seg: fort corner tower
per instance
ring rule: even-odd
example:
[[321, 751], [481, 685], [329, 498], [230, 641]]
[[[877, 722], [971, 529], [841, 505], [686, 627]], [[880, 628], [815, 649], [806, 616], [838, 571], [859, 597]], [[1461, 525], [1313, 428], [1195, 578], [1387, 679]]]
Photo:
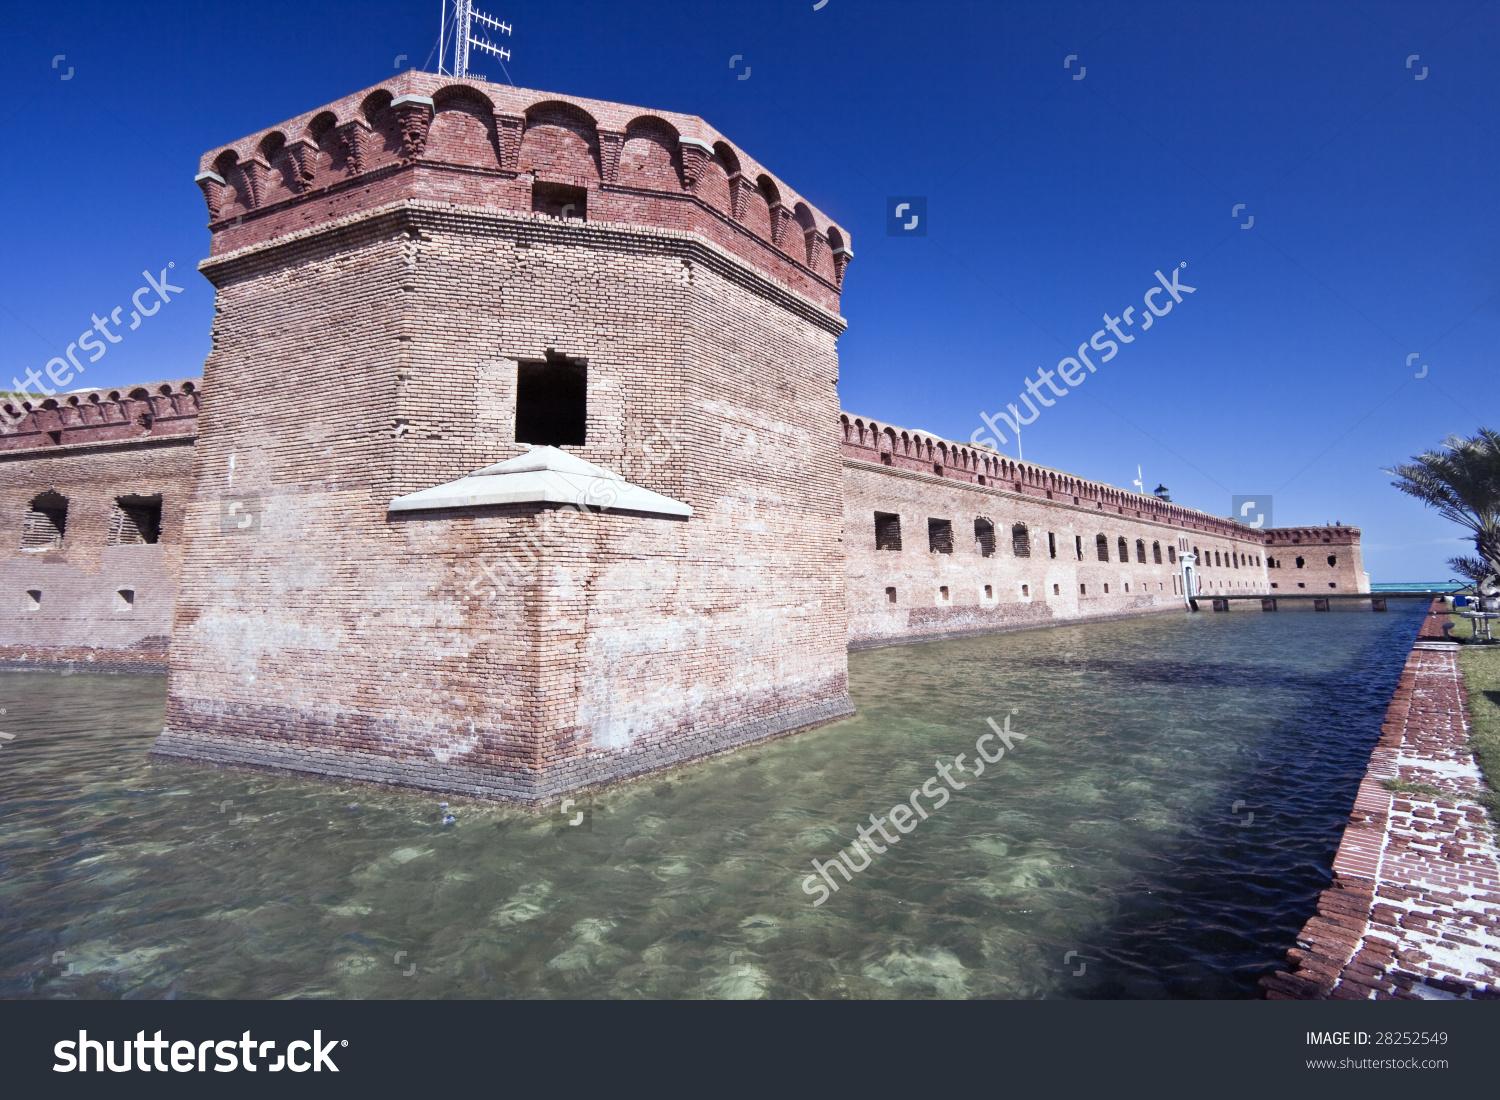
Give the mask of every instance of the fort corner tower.
[[838, 421], [836, 341], [848, 236], [700, 119], [413, 72], [204, 155], [199, 181], [208, 203], [213, 247], [200, 268], [218, 292], [172, 637], [168, 716], [156, 753], [530, 801], [848, 715], [841, 458], [828, 427]]

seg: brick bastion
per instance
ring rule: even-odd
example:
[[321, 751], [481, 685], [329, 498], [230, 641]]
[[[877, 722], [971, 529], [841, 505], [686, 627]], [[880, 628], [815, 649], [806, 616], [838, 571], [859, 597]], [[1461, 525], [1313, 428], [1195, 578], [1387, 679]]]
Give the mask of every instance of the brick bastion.
[[[849, 239], [836, 225], [699, 118], [412, 72], [205, 154], [198, 180], [208, 205], [213, 244], [200, 269], [217, 291], [192, 498], [185, 503], [182, 578], [173, 627], [166, 724], [154, 752], [532, 802], [847, 715], [841, 469], [826, 430], [836, 419], [838, 304]], [[559, 465], [538, 471], [499, 469], [479, 494], [421, 510], [392, 504], [530, 453], [546, 446]], [[721, 447], [724, 424], [779, 443], [763, 454]], [[617, 491], [655, 505], [597, 508]], [[548, 480], [577, 489], [574, 498], [545, 491]], [[659, 453], [643, 445], [657, 431], [669, 440]]]

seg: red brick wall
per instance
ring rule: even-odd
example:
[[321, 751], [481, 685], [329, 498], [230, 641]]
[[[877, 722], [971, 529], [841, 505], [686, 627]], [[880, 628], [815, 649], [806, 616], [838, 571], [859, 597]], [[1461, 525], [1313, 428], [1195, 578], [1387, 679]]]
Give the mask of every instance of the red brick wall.
[[[850, 643], [853, 647], [1183, 607], [1180, 566], [1171, 560], [1180, 546], [1199, 550], [1202, 597], [1270, 593], [1261, 533], [1232, 521], [1053, 470], [1012, 461], [1005, 456], [844, 413], [840, 418], [841, 448], [846, 469], [846, 545]], [[876, 548], [875, 512], [900, 516], [901, 551]], [[928, 522], [947, 519], [954, 535], [952, 553], [930, 551]], [[982, 518], [994, 525], [995, 552], [985, 557], [975, 534], [975, 521]], [[1017, 523], [1027, 527], [1029, 557], [1015, 554], [1013, 532]], [[1096, 539], [1105, 536], [1109, 561], [1099, 561]], [[1129, 561], [1120, 560], [1119, 538], [1124, 537]]]
[[1370, 592], [1369, 576], [1363, 569], [1359, 528], [1338, 526], [1306, 528], [1282, 528], [1264, 531], [1265, 553], [1273, 564], [1267, 575], [1279, 595], [1325, 595], [1331, 592]]
[[698, 117], [427, 74], [410, 72], [203, 155], [199, 180], [208, 204], [215, 256], [408, 198], [530, 213], [533, 183], [560, 183], [585, 188], [587, 221], [652, 226], [697, 234], [828, 310], [836, 310], [847, 253], [849, 235]]

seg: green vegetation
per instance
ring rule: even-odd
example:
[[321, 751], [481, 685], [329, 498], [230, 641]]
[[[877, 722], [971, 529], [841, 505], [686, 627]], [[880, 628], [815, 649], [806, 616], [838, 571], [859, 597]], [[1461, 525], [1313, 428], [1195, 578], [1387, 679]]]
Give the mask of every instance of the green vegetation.
[[1468, 699], [1471, 748], [1491, 790], [1479, 799], [1489, 808], [1492, 818], [1500, 824], [1500, 647], [1480, 646], [1465, 646], [1457, 655]]
[[1436, 509], [1441, 516], [1465, 528], [1473, 539], [1477, 556], [1452, 558], [1449, 564], [1460, 574], [1482, 588], [1484, 582], [1500, 574], [1500, 433], [1482, 427], [1472, 439], [1450, 436], [1439, 450], [1426, 452], [1405, 463], [1383, 471], [1396, 477], [1392, 486]]

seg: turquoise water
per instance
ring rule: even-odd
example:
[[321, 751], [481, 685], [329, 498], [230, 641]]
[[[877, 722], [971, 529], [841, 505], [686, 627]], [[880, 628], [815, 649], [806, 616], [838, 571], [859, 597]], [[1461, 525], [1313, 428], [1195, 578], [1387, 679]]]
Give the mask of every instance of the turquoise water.
[[[0, 674], [0, 806], [0, 997], [665, 998], [1249, 997], [1311, 913], [1425, 601], [1393, 601], [1389, 614], [1184, 614], [859, 652], [849, 658], [856, 718], [583, 799], [580, 826], [561, 815], [452, 800], [458, 824], [442, 826], [439, 796], [147, 760], [163, 711], [163, 677]], [[926, 780], [1005, 716], [1025, 738], [981, 776], [952, 772], [966, 786], [819, 907], [800, 887], [813, 859], [824, 860]]]

